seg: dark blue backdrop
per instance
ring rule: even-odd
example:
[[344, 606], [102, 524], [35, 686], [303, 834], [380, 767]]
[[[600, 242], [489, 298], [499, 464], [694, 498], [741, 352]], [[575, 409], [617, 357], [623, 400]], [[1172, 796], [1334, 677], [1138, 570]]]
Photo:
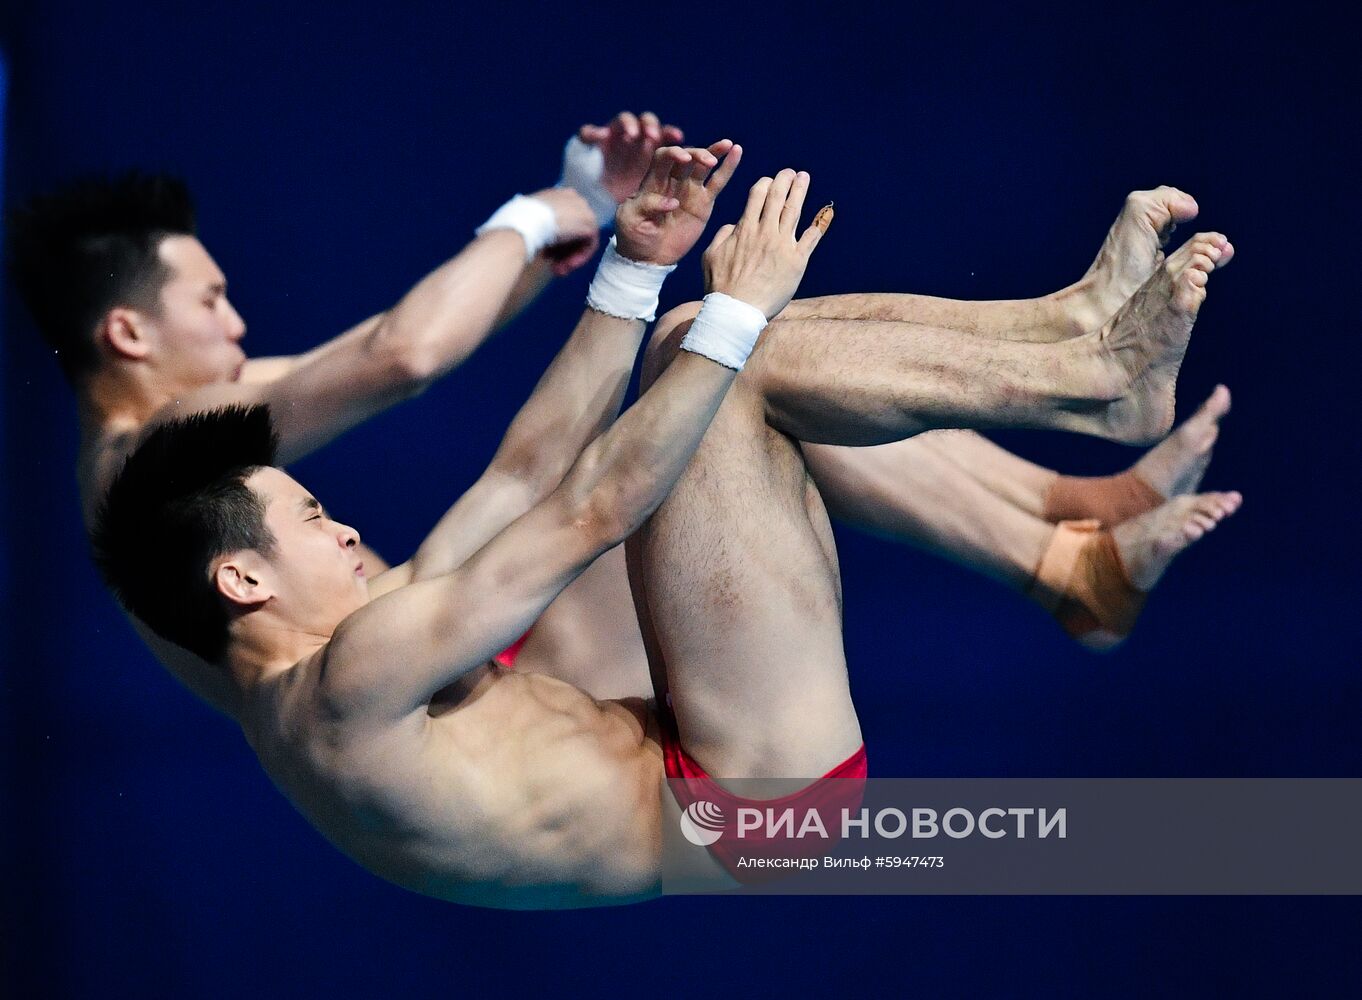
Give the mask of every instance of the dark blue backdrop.
[[[1023, 601], [952, 566], [842, 532], [849, 661], [876, 772], [882, 775], [1360, 776], [1354, 375], [1359, 349], [1352, 240], [1358, 229], [1355, 54], [1342, 26], [1300, 4], [1273, 18], [1202, 8], [1128, 6], [1118, 19], [1087, 12], [954, 7], [946, 12], [768, 7], [748, 13], [697, 7], [520, 13], [495, 5], [302, 5], [111, 5], [53, 0], [4, 13], [10, 71], [5, 190], [15, 198], [80, 170], [137, 164], [181, 170], [197, 191], [203, 237], [228, 274], [255, 354], [299, 350], [384, 306], [457, 247], [504, 196], [550, 182], [568, 130], [624, 107], [657, 110], [701, 140], [729, 134], [749, 149], [737, 187], [786, 164], [812, 171], [815, 199], [836, 199], [839, 219], [808, 273], [804, 294], [891, 288], [974, 298], [1043, 293], [1081, 274], [1127, 190], [1173, 182], [1197, 195], [1204, 226], [1228, 232], [1239, 256], [1213, 283], [1182, 377], [1184, 412], [1219, 380], [1236, 396], [1207, 484], [1245, 492], [1243, 512], [1175, 567], [1128, 647], [1104, 660], [1081, 654]], [[4, 919], [0, 980], [57, 996], [387, 996], [418, 988], [509, 992], [707, 991], [982, 992], [1259, 991], [1358, 981], [1362, 907], [1353, 899], [919, 899], [665, 900], [627, 910], [563, 914], [486, 913], [433, 902], [385, 885], [336, 854], [272, 790], [234, 729], [181, 691], [141, 649], [86, 564], [71, 471], [76, 429], [69, 394], [25, 319], [9, 304], [3, 344], [3, 683], [0, 688]], [[565, 281], [449, 381], [299, 466], [300, 477], [382, 551], [400, 559], [475, 473], [578, 311], [586, 274]], [[1069, 438], [1015, 434], [1005, 442], [1040, 461], [1078, 471], [1109, 471], [1130, 461], [1124, 449]], [[694, 260], [668, 283], [671, 303], [700, 289]]]

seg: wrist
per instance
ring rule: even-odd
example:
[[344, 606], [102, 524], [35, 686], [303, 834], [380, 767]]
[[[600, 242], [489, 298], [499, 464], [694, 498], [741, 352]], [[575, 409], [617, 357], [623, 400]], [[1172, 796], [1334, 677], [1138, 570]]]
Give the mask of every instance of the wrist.
[[643, 320], [649, 322], [654, 321], [661, 285], [676, 265], [657, 265], [631, 260], [618, 252], [616, 239], [611, 237], [588, 292], [587, 306], [595, 311], [618, 318]]
[[535, 198], [517, 194], [496, 210], [486, 222], [475, 230], [477, 237], [494, 230], [510, 230], [520, 234], [525, 244], [527, 264], [542, 249], [557, 238], [557, 221], [553, 210], [548, 204]]
[[614, 196], [607, 190], [602, 182], [604, 171], [604, 156], [599, 147], [589, 145], [574, 135], [567, 142], [564, 149], [563, 168], [559, 186], [569, 187], [580, 193], [588, 203], [602, 228], [612, 225], [617, 207]]
[[699, 313], [680, 344], [681, 349], [704, 356], [719, 364], [740, 372], [768, 321], [763, 311], [755, 306], [721, 292], [711, 292], [705, 296]]

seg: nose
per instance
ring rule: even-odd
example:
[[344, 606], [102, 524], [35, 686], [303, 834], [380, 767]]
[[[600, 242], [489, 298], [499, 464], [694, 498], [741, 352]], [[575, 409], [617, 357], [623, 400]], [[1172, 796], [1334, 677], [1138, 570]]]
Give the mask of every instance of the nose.
[[345, 549], [354, 549], [360, 542], [360, 536], [357, 530], [347, 525], [338, 522], [337, 527], [338, 531], [337, 536], [338, 544]]
[[225, 307], [227, 311], [228, 329], [228, 335], [234, 342], [242, 339], [246, 332], [246, 325], [240, 315], [231, 304], [224, 298]]

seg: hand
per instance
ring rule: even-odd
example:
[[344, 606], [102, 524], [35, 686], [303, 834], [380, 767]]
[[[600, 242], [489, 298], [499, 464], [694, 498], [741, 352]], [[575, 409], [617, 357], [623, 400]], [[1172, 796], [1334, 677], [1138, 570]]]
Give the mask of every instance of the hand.
[[744, 213], [737, 225], [722, 226], [703, 258], [706, 292], [721, 292], [761, 309], [770, 321], [789, 303], [798, 287], [810, 257], [832, 218], [831, 206], [821, 210], [796, 243], [795, 234], [810, 180], [808, 173], [784, 169], [774, 179], [763, 177], [752, 187]]
[[682, 131], [674, 125], [661, 125], [655, 113], [647, 112], [638, 117], [626, 111], [618, 113], [606, 126], [583, 125], [576, 134], [582, 142], [600, 150], [603, 155], [603, 171], [599, 182], [619, 205], [636, 193], [657, 149], [664, 144], [677, 145], [685, 139]]
[[543, 249], [540, 253], [551, 262], [554, 273], [559, 276], [566, 275], [588, 261], [599, 244], [599, 232], [596, 219], [587, 201], [578, 193], [570, 188], [556, 187], [533, 193], [533, 197], [548, 204], [554, 213], [558, 236], [553, 243]]
[[706, 148], [662, 147], [654, 153], [651, 165], [637, 193], [620, 207], [616, 216], [617, 243], [619, 252], [630, 260], [661, 265], [675, 264], [695, 245], [708, 222], [715, 198], [722, 192], [740, 162], [742, 149], [728, 140], [722, 140]]

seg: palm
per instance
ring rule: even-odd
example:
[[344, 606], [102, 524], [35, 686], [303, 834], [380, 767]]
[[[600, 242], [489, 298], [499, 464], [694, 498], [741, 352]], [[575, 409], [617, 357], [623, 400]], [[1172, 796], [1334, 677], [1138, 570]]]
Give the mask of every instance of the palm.
[[[709, 220], [715, 200], [736, 167], [742, 151], [726, 140], [705, 149], [682, 150], [677, 147], [666, 147], [657, 151], [637, 193], [620, 207], [616, 217], [617, 237], [621, 252], [632, 259], [657, 264], [672, 264], [680, 260], [698, 241]], [[706, 176], [723, 155], [724, 161], [706, 182]]]
[[698, 241], [706, 226], [712, 211], [713, 200], [700, 185], [684, 182], [679, 192], [666, 192], [681, 202], [678, 208], [661, 214], [645, 214], [639, 199], [631, 199], [622, 206], [617, 217], [617, 227], [623, 240], [627, 231], [631, 244], [646, 248], [649, 259], [671, 263], [682, 258]]

